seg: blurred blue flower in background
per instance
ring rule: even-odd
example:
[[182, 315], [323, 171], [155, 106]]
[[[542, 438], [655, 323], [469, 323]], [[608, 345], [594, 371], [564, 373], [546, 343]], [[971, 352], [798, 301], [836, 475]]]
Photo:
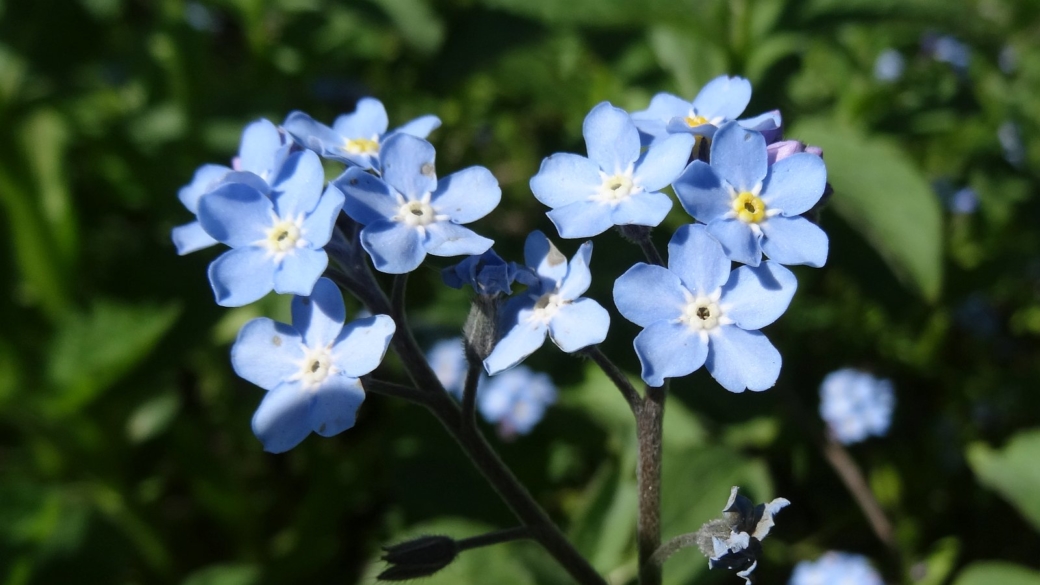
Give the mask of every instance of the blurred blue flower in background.
[[885, 585], [878, 572], [870, 564], [867, 558], [861, 555], [834, 551], [829, 551], [815, 561], [801, 561], [795, 568], [787, 585]]
[[208, 273], [217, 303], [223, 306], [241, 306], [257, 300], [272, 290], [284, 294], [308, 295], [328, 264], [328, 256], [323, 248], [330, 240], [335, 221], [342, 209], [343, 195], [332, 187], [323, 194], [324, 174], [320, 160], [312, 151], [293, 153], [286, 162], [270, 198], [251, 184], [234, 182], [225, 184], [200, 199], [198, 220], [209, 235], [232, 248], [211, 262]]
[[898, 80], [902, 75], [905, 69], [905, 59], [899, 51], [889, 48], [881, 52], [876, 59], [874, 65], [874, 75], [875, 79], [885, 82], [892, 82]]
[[298, 111], [291, 112], [282, 125], [301, 145], [314, 151], [323, 157], [358, 166], [364, 169], [380, 169], [379, 158], [381, 147], [393, 134], [402, 133], [424, 139], [441, 124], [440, 118], [432, 115], [422, 116], [388, 133], [388, 115], [381, 101], [366, 96], [358, 101], [355, 112], [339, 116], [330, 127], [316, 121], [305, 113]]
[[962, 74], [966, 73], [970, 60], [970, 48], [964, 43], [950, 35], [937, 35], [933, 33], [926, 33], [922, 38], [921, 45], [925, 53], [929, 55], [937, 61], [949, 64], [957, 73]]
[[820, 388], [820, 414], [837, 440], [845, 445], [862, 441], [871, 436], [884, 436], [889, 428], [894, 407], [894, 393], [891, 381], [877, 378], [870, 373], [850, 368], [843, 368], [828, 374], [824, 379]]
[[460, 337], [438, 341], [426, 354], [427, 360], [438, 379], [447, 391], [456, 398], [461, 400], [466, 379], [468, 367], [465, 356], [464, 340]]
[[585, 118], [583, 130], [589, 158], [567, 153], [558, 153], [544, 159], [538, 172], [530, 181], [531, 190], [539, 201], [551, 208], [547, 214], [563, 238], [581, 238], [595, 236], [615, 225], [658, 226], [672, 207], [672, 200], [660, 190], [676, 179], [688, 162], [695, 139], [687, 134], [672, 135], [652, 145], [642, 154], [639, 133], [628, 113], [603, 101], [593, 108]]
[[499, 436], [507, 439], [515, 436], [528, 434], [543, 417], [548, 406], [556, 401], [557, 391], [548, 374], [535, 372], [522, 365], [488, 378], [480, 387], [477, 398], [477, 406], [483, 417], [489, 422], [497, 424]]
[[721, 246], [701, 224], [681, 226], [668, 245], [668, 268], [638, 263], [615, 281], [614, 294], [615, 304], [625, 318], [645, 329], [635, 337], [634, 346], [642, 367], [642, 379], [651, 386], [662, 386], [665, 378], [685, 376], [705, 365], [714, 378], [727, 390], [734, 392], [766, 390], [775, 384], [781, 367], [781, 355], [758, 329], [775, 321], [787, 308], [798, 285], [793, 273], [776, 262], [765, 262], [757, 267], [741, 267], [731, 272], [730, 263]]
[[693, 161], [673, 184], [683, 208], [697, 220], [706, 223], [708, 231], [720, 242], [730, 259], [753, 266], [759, 265], [763, 252], [771, 259], [782, 264], [803, 264], [818, 267], [827, 262], [828, 238], [821, 228], [800, 215], [811, 209], [823, 195], [826, 185], [826, 167], [820, 156], [806, 152], [790, 154], [770, 166], [768, 148], [762, 135], [731, 122], [719, 129], [712, 142], [710, 165], [699, 160]]
[[379, 315], [357, 320], [345, 326], [346, 310], [341, 293], [332, 281], [323, 278], [316, 283], [311, 297], [294, 297], [292, 304], [292, 326], [265, 318], [256, 318], [243, 326], [232, 349], [232, 365], [239, 376], [268, 391], [253, 417], [252, 429], [268, 452], [280, 453], [293, 448], [313, 431], [328, 438], [354, 426], [356, 411], [366, 396], [359, 377], [369, 373], [379, 365], [395, 330], [395, 324], [389, 316]]
[[501, 330], [506, 332], [483, 363], [492, 376], [519, 363], [543, 344], [547, 335], [564, 351], [569, 353], [603, 341], [606, 337], [610, 319], [606, 310], [594, 300], [579, 296], [588, 289], [591, 282], [590, 262], [592, 250], [592, 242], [584, 242], [570, 262], [539, 230], [528, 235], [525, 245], [525, 260], [528, 267], [533, 268], [540, 279], [525, 291], [507, 302], [502, 311]]
[[965, 187], [958, 190], [948, 197], [946, 201], [947, 206], [950, 211], [956, 214], [972, 214], [978, 209], [979, 203], [978, 196], [974, 189], [970, 187]]
[[356, 166], [351, 168], [331, 183], [346, 195], [344, 210], [354, 220], [365, 226], [361, 233], [361, 245], [370, 255], [377, 270], [394, 274], [408, 273], [418, 267], [428, 254], [447, 256], [483, 254], [494, 242], [460, 225], [475, 221], [487, 215], [497, 206], [501, 198], [501, 190], [496, 179], [486, 168], [477, 166], [467, 168], [438, 180], [434, 168], [435, 149], [428, 141], [406, 134], [397, 134], [387, 140], [382, 153], [382, 180]]
[[1009, 120], [1002, 123], [999, 127], [997, 133], [998, 139], [1003, 150], [1005, 160], [1014, 167], [1021, 167], [1025, 160], [1025, 150], [1023, 145], [1020, 127], [1017, 123]]

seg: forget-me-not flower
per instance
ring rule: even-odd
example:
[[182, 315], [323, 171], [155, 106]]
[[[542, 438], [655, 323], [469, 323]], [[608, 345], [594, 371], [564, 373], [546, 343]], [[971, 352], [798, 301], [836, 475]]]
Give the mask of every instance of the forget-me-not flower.
[[903, 74], [905, 67], [905, 61], [901, 53], [897, 49], [889, 48], [881, 52], [875, 60], [873, 73], [876, 80], [887, 82], [892, 82], [898, 80]]
[[501, 200], [501, 191], [497, 181], [487, 168], [476, 166], [464, 169], [438, 180], [434, 165], [435, 151], [433, 146], [425, 140], [400, 132], [387, 140], [382, 151], [382, 180], [356, 167], [350, 168], [332, 183], [346, 195], [344, 210], [354, 220], [365, 226], [361, 233], [361, 243], [379, 271], [395, 274], [406, 273], [418, 267], [428, 254], [448, 256], [481, 254], [490, 248], [493, 242], [460, 225], [476, 221], [491, 212]]
[[401, 133], [424, 139], [441, 124], [440, 118], [432, 115], [421, 116], [388, 133], [388, 117], [384, 106], [377, 98], [365, 97], [358, 101], [355, 112], [339, 116], [330, 127], [318, 122], [303, 112], [295, 111], [289, 114], [283, 126], [299, 143], [326, 158], [343, 162], [367, 169], [378, 169], [381, 146], [394, 134]]
[[739, 494], [739, 488], [735, 485], [731, 490], [729, 499], [723, 510], [723, 517], [706, 522], [695, 534], [697, 544], [704, 555], [709, 557], [709, 569], [721, 568], [736, 571], [736, 575], [745, 579], [747, 585], [751, 584], [750, 576], [757, 566], [757, 562], [762, 552], [761, 541], [766, 538], [775, 524], [774, 517], [779, 511], [791, 503], [785, 498], [777, 498], [769, 502], [756, 505], [748, 498]]
[[289, 155], [270, 197], [248, 183], [226, 183], [199, 199], [199, 221], [209, 236], [233, 248], [210, 263], [209, 278], [218, 304], [225, 306], [241, 306], [257, 300], [271, 291], [307, 296], [327, 266], [329, 258], [323, 248], [330, 241], [335, 220], [343, 207], [343, 195], [332, 187], [323, 194], [324, 172], [318, 156], [309, 150]]
[[870, 564], [867, 558], [861, 555], [834, 551], [829, 551], [815, 561], [802, 561], [797, 564], [788, 583], [790, 585], [885, 585], [878, 572]]
[[359, 378], [375, 369], [381, 361], [395, 330], [394, 321], [387, 315], [376, 315], [346, 324], [346, 311], [341, 293], [330, 280], [322, 278], [315, 284], [310, 297], [295, 296], [292, 305], [292, 326], [265, 318], [256, 318], [243, 326], [232, 349], [232, 362], [235, 372], [244, 379], [268, 391], [253, 417], [252, 429], [268, 452], [281, 453], [292, 448], [313, 432], [328, 438], [354, 426], [357, 409], [364, 399], [365, 393]]
[[894, 407], [894, 393], [891, 381], [877, 378], [870, 373], [850, 368], [844, 368], [828, 374], [824, 379], [820, 388], [820, 413], [837, 440], [844, 444], [850, 444], [862, 441], [871, 436], [883, 436], [889, 428]]
[[668, 267], [638, 263], [617, 279], [614, 288], [615, 304], [625, 318], [644, 328], [635, 338], [634, 346], [642, 366], [642, 379], [651, 386], [662, 386], [665, 378], [685, 376], [705, 365], [713, 377], [727, 390], [734, 392], [766, 390], [775, 384], [781, 367], [781, 355], [758, 329], [774, 322], [787, 308], [798, 284], [792, 272], [775, 262], [766, 261], [757, 267], [742, 266], [734, 271], [720, 244], [700, 224], [681, 226], [668, 245]]
[[753, 266], [759, 265], [763, 251], [770, 259], [783, 264], [803, 264], [818, 267], [825, 263], [828, 251], [828, 238], [821, 228], [800, 215], [811, 209], [823, 195], [826, 185], [826, 168], [820, 156], [806, 152], [792, 154], [769, 166], [767, 147], [762, 135], [731, 121], [718, 130], [712, 142], [710, 165], [698, 160], [691, 163], [673, 185], [683, 207], [693, 217], [706, 224], [709, 232], [718, 239], [731, 259]]
[[590, 261], [593, 243], [585, 241], [569, 263], [564, 255], [538, 230], [528, 236], [525, 245], [525, 262], [538, 275], [538, 282], [507, 302], [502, 311], [501, 330], [506, 332], [485, 360], [484, 365], [489, 374], [494, 375], [519, 363], [543, 344], [547, 335], [564, 351], [569, 353], [603, 341], [609, 327], [609, 313], [594, 300], [581, 297], [591, 283]]
[[426, 357], [429, 364], [436, 376], [447, 392], [458, 399], [462, 398], [463, 392], [468, 371], [468, 365], [466, 360], [463, 339], [459, 337], [439, 341], [427, 352]]
[[667, 137], [641, 153], [639, 133], [629, 114], [606, 101], [592, 108], [582, 125], [589, 158], [567, 153], [558, 153], [544, 159], [538, 172], [530, 181], [531, 190], [538, 200], [552, 209], [547, 214], [563, 238], [582, 238], [598, 235], [614, 225], [658, 226], [672, 207], [671, 199], [659, 191], [675, 179], [688, 162], [694, 140], [691, 135], [681, 134]]
[[477, 406], [483, 417], [489, 422], [497, 424], [499, 435], [504, 438], [528, 434], [543, 417], [548, 406], [556, 401], [556, 389], [548, 375], [543, 373], [537, 373], [524, 366], [519, 366], [489, 378], [480, 386], [477, 396]]
[[[640, 132], [644, 143], [655, 142], [675, 133], [686, 133], [710, 138], [723, 123], [736, 120], [744, 111], [751, 99], [752, 87], [747, 79], [722, 75], [707, 83], [691, 102], [669, 93], [658, 93], [652, 98], [648, 109], [632, 113], [632, 118]], [[738, 122], [743, 126], [767, 134], [770, 142], [780, 137], [781, 119], [779, 111], [773, 111]]]
[[[202, 196], [226, 182], [246, 182], [266, 194], [271, 190], [267, 184], [275, 179], [289, 154], [292, 144], [274, 124], [264, 118], [250, 124], [246, 127], [241, 138], [238, 156], [233, 159], [231, 167], [214, 164], [202, 165], [196, 172], [191, 182], [179, 190], [178, 198], [191, 213], [197, 215], [199, 202]], [[217, 244], [217, 240], [205, 232], [198, 220], [173, 228], [171, 236], [180, 256]]]
[[450, 287], [460, 289], [467, 284], [471, 286], [477, 294], [491, 296], [500, 294], [507, 295], [511, 294], [511, 285], [520, 275], [522, 280], [528, 280], [531, 276], [527, 269], [519, 267], [514, 263], [505, 261], [490, 249], [480, 255], [472, 255], [455, 265], [443, 269], [442, 274], [443, 281]]

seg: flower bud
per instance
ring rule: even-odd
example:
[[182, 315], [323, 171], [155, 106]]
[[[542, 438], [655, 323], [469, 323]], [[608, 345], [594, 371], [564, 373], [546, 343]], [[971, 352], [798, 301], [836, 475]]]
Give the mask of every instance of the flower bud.
[[446, 536], [421, 536], [412, 540], [385, 547], [382, 559], [391, 566], [377, 576], [377, 580], [388, 581], [404, 581], [433, 575], [451, 563], [458, 555], [458, 546], [454, 539]]

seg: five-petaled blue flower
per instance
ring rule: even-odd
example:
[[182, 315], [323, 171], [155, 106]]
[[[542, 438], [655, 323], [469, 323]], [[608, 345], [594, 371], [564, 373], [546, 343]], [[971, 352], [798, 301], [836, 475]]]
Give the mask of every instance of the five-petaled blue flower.
[[339, 116], [331, 128], [316, 121], [303, 112], [295, 111], [289, 114], [283, 126], [300, 144], [326, 158], [358, 166], [364, 169], [378, 169], [381, 146], [394, 134], [401, 133], [424, 138], [441, 124], [440, 118], [432, 115], [421, 116], [387, 134], [388, 116], [383, 104], [376, 98], [367, 97], [359, 100], [355, 112]]
[[200, 199], [199, 220], [206, 232], [215, 239], [233, 248], [209, 264], [209, 278], [218, 304], [225, 306], [241, 306], [259, 299], [271, 291], [307, 296], [327, 266], [329, 258], [323, 248], [330, 241], [335, 220], [342, 208], [344, 195], [332, 187], [323, 194], [324, 172], [316, 153], [305, 151], [289, 155], [270, 198], [251, 184], [235, 182], [224, 184]]
[[232, 349], [232, 363], [237, 375], [268, 391], [253, 417], [252, 428], [268, 452], [281, 453], [293, 448], [313, 431], [328, 438], [354, 426], [356, 411], [366, 396], [359, 377], [369, 373], [379, 365], [395, 330], [394, 321], [387, 315], [372, 316], [345, 325], [346, 313], [341, 293], [330, 280], [322, 278], [315, 285], [310, 297], [295, 296], [292, 305], [292, 326], [265, 318], [256, 318], [243, 326]]
[[507, 439], [528, 434], [543, 417], [548, 406], [556, 401], [556, 389], [548, 375], [543, 373], [537, 373], [524, 366], [519, 366], [491, 377], [480, 385], [477, 397], [477, 405], [482, 415], [487, 421], [498, 425], [498, 432], [500, 436]]
[[592, 250], [592, 242], [584, 242], [569, 264], [564, 255], [538, 230], [528, 236], [525, 245], [525, 261], [537, 274], [539, 280], [525, 291], [507, 302], [502, 311], [501, 330], [506, 332], [485, 360], [485, 369], [492, 375], [516, 365], [541, 346], [548, 334], [563, 351], [570, 353], [604, 340], [609, 326], [609, 316], [606, 310], [594, 300], [580, 297], [588, 288], [591, 282], [589, 266]]
[[877, 378], [870, 373], [850, 368], [844, 368], [827, 374], [820, 387], [820, 413], [836, 439], [843, 444], [850, 444], [862, 441], [872, 435], [883, 436], [888, 430], [890, 424], [895, 402], [893, 386], [890, 380]]
[[815, 224], [800, 215], [811, 209], [823, 195], [826, 184], [826, 168], [820, 156], [806, 152], [792, 154], [769, 166], [767, 147], [761, 134], [730, 121], [717, 131], [711, 145], [710, 165], [698, 160], [691, 163], [673, 185], [684, 209], [697, 220], [706, 223], [710, 233], [718, 239], [731, 259], [753, 266], [759, 265], [763, 251], [770, 259], [783, 264], [804, 264], [819, 268], [825, 263], [828, 251], [828, 236]]
[[[226, 182], [247, 182], [267, 195], [271, 189], [267, 184], [276, 178], [289, 154], [292, 144], [274, 124], [264, 118], [248, 125], [243, 132], [237, 157], [233, 159], [231, 167], [213, 164], [206, 164], [197, 169], [192, 181], [178, 191], [178, 198], [191, 213], [197, 215], [199, 200], [206, 194]], [[180, 256], [214, 245], [218, 241], [205, 232], [198, 220], [173, 228], [171, 236]]]
[[[632, 117], [645, 143], [655, 142], [675, 133], [683, 133], [711, 137], [722, 124], [734, 120], [742, 114], [750, 101], [752, 90], [750, 82], [742, 77], [728, 77], [724, 75], [714, 79], [704, 86], [692, 102], [668, 93], [659, 93], [652, 98], [649, 107], [645, 110], [633, 113]], [[755, 117], [739, 121], [742, 126], [765, 133], [771, 142], [780, 137], [781, 120], [779, 111], [772, 111]]]
[[682, 134], [670, 136], [655, 144], [642, 154], [639, 133], [629, 114], [605, 101], [592, 109], [585, 119], [583, 129], [589, 158], [567, 153], [558, 153], [544, 159], [539, 171], [529, 182], [536, 199], [553, 209], [547, 213], [563, 238], [582, 238], [598, 235], [614, 225], [658, 226], [672, 207], [671, 199], [659, 191], [676, 179], [688, 162], [694, 141], [693, 136]]
[[332, 183], [346, 195], [344, 209], [351, 218], [365, 226], [361, 233], [361, 242], [379, 271], [395, 274], [406, 273], [418, 267], [428, 254], [448, 256], [481, 254], [490, 248], [493, 242], [460, 225], [476, 221], [491, 212], [501, 200], [501, 191], [495, 177], [484, 167], [470, 167], [438, 180], [434, 166], [435, 150], [428, 141], [406, 134], [397, 134], [386, 141], [382, 154], [382, 180], [357, 167], [350, 168]]
[[733, 270], [720, 244], [700, 225], [686, 225], [677, 230], [668, 247], [668, 268], [640, 263], [631, 268], [614, 283], [614, 303], [625, 318], [644, 328], [634, 340], [634, 346], [642, 366], [642, 379], [651, 386], [662, 386], [665, 378], [685, 376], [705, 365], [716, 380], [730, 392], [759, 391], [772, 387], [779, 376], [781, 355], [758, 329], [775, 321], [786, 309], [797, 287], [793, 272], [774, 262], [765, 262], [755, 268], [746, 266]]

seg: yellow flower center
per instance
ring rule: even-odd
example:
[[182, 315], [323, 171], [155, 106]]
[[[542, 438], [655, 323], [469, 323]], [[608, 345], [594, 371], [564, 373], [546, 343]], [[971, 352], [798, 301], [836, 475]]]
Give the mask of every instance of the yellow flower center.
[[685, 121], [691, 128], [703, 125], [710, 123], [708, 119], [702, 116], [698, 115], [693, 115], [685, 117]]
[[352, 154], [376, 154], [379, 150], [379, 144], [377, 140], [373, 139], [358, 138], [347, 140], [342, 148], [345, 152]]
[[766, 205], [759, 197], [749, 192], [740, 192], [733, 201], [732, 208], [738, 218], [746, 223], [760, 223], [766, 216]]

